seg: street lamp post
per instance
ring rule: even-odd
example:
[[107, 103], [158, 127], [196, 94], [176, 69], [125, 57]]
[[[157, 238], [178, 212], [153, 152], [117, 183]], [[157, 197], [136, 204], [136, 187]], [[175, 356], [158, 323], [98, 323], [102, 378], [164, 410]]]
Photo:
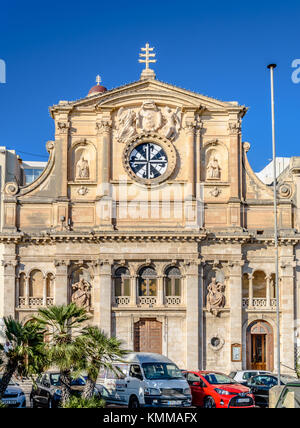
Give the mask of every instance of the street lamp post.
[[280, 385], [281, 370], [280, 353], [280, 323], [279, 300], [279, 257], [278, 234], [277, 204], [277, 177], [276, 154], [275, 125], [275, 114], [274, 91], [274, 69], [278, 66], [275, 64], [271, 64], [267, 66], [270, 71], [271, 89], [271, 102], [272, 124], [272, 136], [273, 158], [273, 168], [274, 178], [273, 182], [274, 200], [274, 231], [275, 253], [275, 277], [276, 299], [276, 307], [277, 329], [277, 356], [278, 378], [278, 385]]

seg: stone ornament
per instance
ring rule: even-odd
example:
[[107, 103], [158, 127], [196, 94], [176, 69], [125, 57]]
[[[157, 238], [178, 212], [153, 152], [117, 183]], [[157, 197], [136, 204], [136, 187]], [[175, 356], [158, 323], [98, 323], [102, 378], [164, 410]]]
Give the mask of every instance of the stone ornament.
[[89, 179], [90, 175], [89, 163], [87, 159], [85, 159], [83, 154], [77, 163], [76, 168], [76, 179]]
[[83, 186], [82, 186], [78, 189], [77, 193], [81, 196], [85, 196], [89, 191], [89, 189], [87, 187]]
[[5, 189], [5, 193], [9, 195], [13, 196], [17, 194], [19, 190], [18, 184], [14, 182], [10, 182], [6, 184]]
[[134, 110], [130, 109], [126, 111], [123, 107], [121, 107], [118, 112], [117, 116], [118, 126], [118, 130], [117, 137], [119, 141], [125, 141], [129, 139], [134, 136], [137, 132], [137, 116]]
[[55, 146], [55, 142], [53, 141], [48, 141], [46, 144], [46, 148], [49, 154], [51, 151], [52, 150], [53, 150]]
[[78, 307], [86, 309], [88, 312], [91, 308], [91, 286], [89, 282], [82, 278], [80, 281], [72, 285], [72, 289], [73, 291], [71, 301], [77, 305]]
[[292, 195], [292, 190], [291, 186], [287, 184], [284, 184], [280, 186], [278, 192], [280, 197], [283, 198], [290, 198]]
[[224, 292], [225, 290], [225, 286], [223, 283], [217, 282], [216, 278], [213, 278], [211, 283], [208, 285], [207, 290], [208, 290], [207, 297], [207, 310], [213, 314], [215, 316], [217, 316], [222, 308], [224, 308], [225, 304], [225, 296]]
[[209, 192], [211, 196], [216, 197], [217, 197], [221, 194], [221, 190], [217, 187], [215, 187]]
[[154, 101], [149, 100], [144, 102], [139, 110], [120, 108], [117, 114], [117, 139], [121, 142], [126, 142], [139, 133], [149, 132], [153, 132], [155, 133], [159, 131], [164, 137], [172, 141], [178, 137], [181, 128], [182, 112], [179, 106], [175, 111], [167, 106], [162, 109], [158, 108]]
[[218, 334], [214, 334], [210, 340], [209, 343], [209, 347], [215, 352], [220, 351], [223, 347], [225, 343], [224, 339], [219, 336]]

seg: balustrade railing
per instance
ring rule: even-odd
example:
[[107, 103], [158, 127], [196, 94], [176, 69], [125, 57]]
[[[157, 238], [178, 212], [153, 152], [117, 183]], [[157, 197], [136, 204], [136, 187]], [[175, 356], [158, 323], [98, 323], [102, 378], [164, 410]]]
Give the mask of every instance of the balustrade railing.
[[[28, 297], [30, 298], [23, 297], [19, 297], [19, 308], [36, 308], [44, 306], [44, 298], [34, 297]], [[47, 297], [46, 300], [46, 305], [49, 306], [53, 305], [54, 303], [54, 299], [51, 297]]]
[[266, 298], [253, 298], [252, 301], [252, 305], [250, 305], [250, 299], [248, 298], [243, 298], [243, 307], [244, 309], [248, 309], [248, 308], [260, 310], [265, 309], [276, 309], [276, 299], [272, 298], [270, 300], [269, 305]]

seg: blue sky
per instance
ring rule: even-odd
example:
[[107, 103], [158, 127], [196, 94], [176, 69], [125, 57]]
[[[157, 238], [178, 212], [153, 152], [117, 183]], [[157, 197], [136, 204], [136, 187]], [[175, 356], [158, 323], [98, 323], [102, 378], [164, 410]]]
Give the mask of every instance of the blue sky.
[[[50, 2], [13, 0], [2, 4], [0, 12], [0, 59], [5, 60], [7, 67], [7, 84], [0, 84], [0, 144], [17, 150], [24, 160], [43, 160], [42, 156], [47, 157], [45, 142], [54, 138], [54, 127], [47, 108], [61, 100], [71, 100], [84, 97], [95, 82], [95, 77], [99, 72], [107, 89], [138, 80], [142, 66], [137, 62], [139, 50], [148, 40], [156, 49], [158, 61], [155, 68], [158, 79], [226, 101], [233, 100], [251, 107], [243, 122], [243, 140], [251, 142], [250, 161], [254, 170], [261, 170], [271, 157], [270, 92], [269, 76], [266, 64], [277, 61], [276, 80], [277, 155], [282, 156], [299, 155], [300, 115], [300, 85], [292, 82], [292, 61], [300, 56], [299, 31], [300, 1], [213, 1], [180, 0], [124, 1], [116, 0], [109, 2], [87, 0], [80, 2], [54, 0]], [[36, 153], [35, 157], [20, 152]]]

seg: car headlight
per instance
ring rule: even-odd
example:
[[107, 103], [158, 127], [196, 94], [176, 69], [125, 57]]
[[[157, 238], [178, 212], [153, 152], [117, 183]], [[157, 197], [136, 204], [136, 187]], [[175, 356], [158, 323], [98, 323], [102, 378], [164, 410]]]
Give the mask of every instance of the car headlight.
[[186, 388], [183, 390], [183, 394], [186, 395], [190, 395], [191, 393], [190, 388]]
[[232, 394], [228, 391], [222, 389], [216, 388], [215, 391], [220, 395], [230, 395]]
[[24, 396], [24, 392], [22, 391], [17, 395], [22, 396]]
[[159, 389], [155, 388], [146, 388], [148, 387], [144, 388], [144, 395], [161, 395], [161, 391]]

